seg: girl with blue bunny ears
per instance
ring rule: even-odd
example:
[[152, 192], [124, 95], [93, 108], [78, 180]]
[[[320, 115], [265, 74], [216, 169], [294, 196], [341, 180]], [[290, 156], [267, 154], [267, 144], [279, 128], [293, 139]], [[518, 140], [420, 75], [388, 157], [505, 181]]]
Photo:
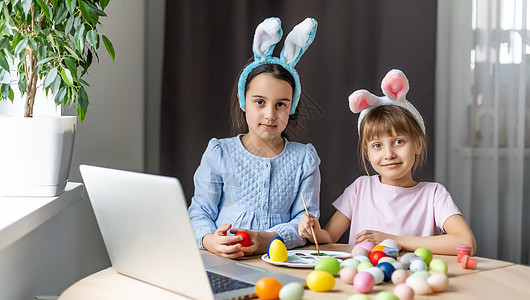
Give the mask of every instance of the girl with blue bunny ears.
[[[349, 229], [349, 244], [367, 241], [378, 244], [387, 239], [391, 239], [397, 242], [403, 250], [412, 251], [424, 247], [438, 254], [457, 254], [457, 244], [472, 244], [472, 256], [476, 249], [476, 242], [472, 231], [444, 186], [435, 182], [416, 182], [411, 174], [424, 160], [426, 150], [425, 127], [422, 116], [405, 97], [409, 89], [409, 83], [404, 73], [399, 70], [390, 70], [383, 79], [381, 87], [385, 96], [378, 97], [365, 90], [358, 90], [349, 96], [349, 106], [353, 113], [360, 113], [358, 121], [359, 148], [365, 170], [368, 176], [362, 176], [356, 179], [333, 204], [337, 210], [323, 229], [316, 218], [305, 215], [299, 225], [299, 234], [313, 242], [311, 226], [319, 243], [334, 243]], [[369, 166], [376, 172], [370, 176]]]
[[[310, 144], [291, 142], [285, 137], [285, 130], [296, 111], [301, 93], [300, 79], [294, 67], [313, 40], [316, 32], [317, 22], [309, 17], [293, 28], [286, 38], [284, 46], [279, 57], [272, 57], [272, 51], [283, 35], [279, 18], [268, 18], [256, 27], [253, 44], [254, 60], [243, 69], [238, 79], [236, 100], [238, 114], [233, 121], [238, 131], [236, 137], [210, 140], [194, 176], [195, 191], [189, 211], [198, 246], [220, 256], [233, 259], [248, 255], [266, 252], [269, 242], [278, 235], [289, 249], [304, 245], [306, 240], [298, 235], [297, 226], [305, 212], [302, 193], [311, 214], [319, 216], [320, 173], [319, 168], [320, 160], [314, 147]], [[244, 239], [235, 233], [245, 231], [251, 236], [251, 244], [245, 247], [238, 243]]]

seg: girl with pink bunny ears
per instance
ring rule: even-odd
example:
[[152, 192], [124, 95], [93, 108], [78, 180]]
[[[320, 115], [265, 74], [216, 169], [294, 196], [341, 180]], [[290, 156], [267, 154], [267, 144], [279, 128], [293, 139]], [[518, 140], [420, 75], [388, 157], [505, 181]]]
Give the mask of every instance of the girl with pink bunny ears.
[[[457, 244], [468, 244], [473, 246], [472, 255], [476, 252], [476, 243], [473, 233], [445, 187], [437, 182], [415, 182], [411, 173], [423, 162], [426, 150], [425, 127], [422, 116], [406, 98], [409, 87], [409, 81], [401, 70], [390, 70], [384, 78], [381, 85], [384, 96], [378, 97], [365, 90], [357, 90], [349, 96], [349, 106], [352, 112], [359, 113], [358, 128], [360, 153], [367, 176], [361, 176], [354, 181], [333, 204], [337, 210], [323, 230], [316, 217], [304, 215], [298, 227], [299, 235], [314, 243], [311, 226], [319, 243], [335, 243], [349, 227], [349, 244], [367, 241], [377, 244], [388, 238], [399, 243], [402, 250], [411, 251], [421, 247], [429, 248], [433, 253], [457, 255]], [[369, 166], [376, 174], [370, 176]]]

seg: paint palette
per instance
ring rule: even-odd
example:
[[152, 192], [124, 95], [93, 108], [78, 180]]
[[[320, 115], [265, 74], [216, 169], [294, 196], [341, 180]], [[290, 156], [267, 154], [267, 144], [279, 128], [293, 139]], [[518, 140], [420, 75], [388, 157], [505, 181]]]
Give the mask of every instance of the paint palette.
[[320, 251], [321, 255], [319, 256], [315, 250], [287, 250], [288, 257], [286, 262], [277, 262], [270, 260], [268, 254], [263, 254], [261, 259], [268, 263], [275, 265], [291, 267], [298, 268], [313, 268], [322, 257], [333, 257], [338, 258], [339, 262], [343, 259], [349, 258], [351, 257], [351, 253], [335, 251]]

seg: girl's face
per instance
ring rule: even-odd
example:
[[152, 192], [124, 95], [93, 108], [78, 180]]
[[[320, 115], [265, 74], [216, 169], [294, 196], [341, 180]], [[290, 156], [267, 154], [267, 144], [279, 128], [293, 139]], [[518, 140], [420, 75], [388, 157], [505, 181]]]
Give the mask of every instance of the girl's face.
[[368, 141], [366, 145], [367, 155], [371, 165], [375, 171], [379, 174], [382, 183], [394, 186], [405, 187], [411, 187], [416, 184], [412, 178], [412, 169], [415, 159], [415, 155], [421, 153], [421, 148], [416, 146], [408, 135], [397, 135], [394, 131], [391, 136], [378, 137]]
[[245, 98], [246, 104], [246, 121], [248, 125], [250, 137], [259, 139], [265, 141], [274, 141], [281, 138], [281, 134], [285, 129], [288, 123], [292, 100], [293, 91], [289, 83], [283, 80], [274, 77], [266, 73], [262, 73], [253, 78], [248, 85]]

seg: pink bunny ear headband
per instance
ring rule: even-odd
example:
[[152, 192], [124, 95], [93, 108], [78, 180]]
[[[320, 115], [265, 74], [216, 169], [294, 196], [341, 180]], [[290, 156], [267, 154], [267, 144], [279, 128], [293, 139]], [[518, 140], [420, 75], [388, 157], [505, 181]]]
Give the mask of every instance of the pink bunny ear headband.
[[407, 78], [401, 70], [393, 69], [388, 72], [382, 81], [381, 86], [383, 92], [385, 96], [380, 97], [376, 96], [364, 89], [358, 90], [352, 93], [348, 98], [350, 110], [354, 113], [360, 113], [358, 120], [358, 132], [360, 135], [360, 126], [363, 119], [373, 108], [384, 105], [395, 105], [404, 108], [412, 114], [422, 129], [422, 130], [425, 135], [425, 127], [423, 119], [421, 115], [418, 111], [405, 97], [409, 90], [409, 83]]

